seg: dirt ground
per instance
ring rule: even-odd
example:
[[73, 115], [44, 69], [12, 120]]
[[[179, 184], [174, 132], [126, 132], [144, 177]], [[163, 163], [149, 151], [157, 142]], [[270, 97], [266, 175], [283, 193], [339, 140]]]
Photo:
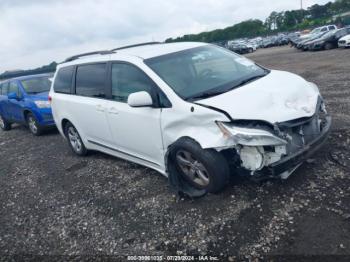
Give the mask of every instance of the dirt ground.
[[91, 256], [124, 259], [119, 255], [212, 255], [224, 259], [259, 257], [271, 258], [276, 261], [284, 259], [299, 261], [306, 259], [325, 261], [345, 261], [350, 259], [350, 123], [350, 50], [337, 50], [318, 52], [301, 52], [288, 47], [261, 49], [248, 57], [269, 68], [294, 72], [319, 85], [334, 121], [332, 133], [325, 146], [307, 163], [303, 165], [286, 181], [273, 180], [258, 184], [247, 179], [239, 179], [223, 192], [192, 201], [177, 198], [169, 189], [166, 179], [153, 170], [100, 153], [92, 153], [84, 159], [74, 156], [63, 138], [54, 130], [41, 137], [34, 137], [23, 127], [16, 127], [10, 132], [0, 132], [0, 260], [18, 256], [65, 259], [69, 256], [80, 256], [85, 259]]

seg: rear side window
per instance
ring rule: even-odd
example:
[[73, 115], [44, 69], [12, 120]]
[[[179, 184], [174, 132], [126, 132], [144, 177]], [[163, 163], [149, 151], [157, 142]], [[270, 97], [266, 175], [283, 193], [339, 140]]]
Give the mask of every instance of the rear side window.
[[335, 30], [337, 28], [334, 26], [329, 26], [329, 30]]
[[106, 70], [107, 68], [105, 63], [101, 63], [97, 64], [81, 65], [77, 67], [76, 80], [76, 94], [83, 96], [101, 98], [105, 98], [106, 96], [105, 88], [106, 78]]
[[71, 92], [71, 86], [73, 73], [74, 67], [70, 66], [71, 67], [66, 67], [59, 69], [59, 70], [55, 79], [54, 86], [54, 91], [58, 93], [63, 93], [70, 94]]

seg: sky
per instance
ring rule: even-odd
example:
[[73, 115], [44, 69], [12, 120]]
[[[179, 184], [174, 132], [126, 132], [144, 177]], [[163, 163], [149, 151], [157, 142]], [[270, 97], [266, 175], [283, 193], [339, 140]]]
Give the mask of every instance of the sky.
[[[196, 33], [226, 27], [248, 19], [259, 19], [264, 20], [273, 11], [291, 10], [300, 8], [300, 0], [142, 0], [0, 0], [0, 73], [7, 70], [26, 69], [35, 68], [55, 61], [59, 62], [72, 55], [80, 53], [104, 49], [111, 49], [119, 46], [150, 41], [163, 41], [167, 38], [181, 36], [185, 34]], [[316, 4], [325, 4], [330, 0], [304, 0], [304, 8]]]

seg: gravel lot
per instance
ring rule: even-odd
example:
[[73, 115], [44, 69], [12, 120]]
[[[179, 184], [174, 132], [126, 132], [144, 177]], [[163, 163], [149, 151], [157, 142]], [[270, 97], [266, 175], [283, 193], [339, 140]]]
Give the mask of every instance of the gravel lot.
[[80, 158], [73, 155], [62, 137], [55, 130], [41, 137], [34, 137], [23, 127], [16, 127], [10, 132], [0, 132], [0, 258], [5, 259], [15, 255], [49, 255], [61, 258], [65, 256], [120, 255], [159, 255], [206, 254], [220, 256], [261, 257], [281, 255], [299, 259], [306, 255], [327, 255], [330, 260], [350, 259], [350, 150], [350, 91], [349, 86], [350, 50], [336, 50], [320, 52], [301, 52], [288, 47], [261, 50], [249, 55], [255, 61], [270, 68], [294, 72], [319, 85], [334, 121], [332, 133], [324, 148], [310, 161], [302, 166], [287, 181], [273, 180], [258, 184], [246, 179], [238, 179], [221, 194], [209, 195], [194, 201], [180, 199], [171, 192], [165, 178], [150, 169], [99, 153], [91, 153], [88, 157]]

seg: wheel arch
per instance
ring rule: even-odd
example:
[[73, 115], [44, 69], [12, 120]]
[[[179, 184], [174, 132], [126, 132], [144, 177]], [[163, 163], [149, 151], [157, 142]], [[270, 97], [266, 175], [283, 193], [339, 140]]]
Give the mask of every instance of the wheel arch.
[[[60, 126], [62, 130], [62, 134], [63, 133], [66, 138], [67, 136], [66, 131], [65, 128], [66, 130], [65, 126], [66, 128], [67, 123], [69, 123], [75, 127], [76, 129], [76, 126], [72, 123], [73, 122], [68, 119], [68, 118], [64, 118], [61, 120], [61, 124]], [[79, 130], [78, 131], [79, 133]]]

